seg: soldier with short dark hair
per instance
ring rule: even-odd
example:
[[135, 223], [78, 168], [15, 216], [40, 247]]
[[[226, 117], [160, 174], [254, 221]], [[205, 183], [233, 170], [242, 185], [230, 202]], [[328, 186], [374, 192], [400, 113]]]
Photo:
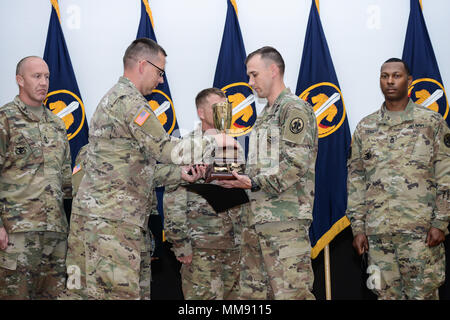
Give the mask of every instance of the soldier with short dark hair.
[[230, 180], [219, 182], [221, 186], [247, 189], [251, 205], [243, 207], [241, 215], [243, 222], [241, 252], [240, 299], [315, 299], [312, 290], [314, 276], [311, 264], [311, 246], [309, 238], [309, 227], [312, 221], [315, 178], [315, 166], [318, 144], [318, 131], [313, 108], [295, 95], [284, 85], [284, 62], [279, 52], [271, 47], [263, 47], [250, 54], [246, 61], [249, 84], [261, 98], [267, 98], [267, 104], [258, 116], [250, 137], [250, 146], [246, 167], [247, 176], [234, 173], [237, 180]]
[[380, 299], [438, 299], [438, 288], [445, 280], [445, 254], [443, 242], [450, 218], [449, 206], [450, 172], [450, 130], [440, 114], [416, 104], [408, 97], [408, 87], [413, 83], [408, 67], [404, 61], [393, 57], [382, 64], [380, 75], [380, 86], [385, 99], [381, 109], [362, 119], [358, 124], [354, 132], [348, 162], [348, 202], [347, 215], [350, 219], [354, 238], [353, 245], [360, 255], [367, 252], [369, 264], [380, 271], [373, 274], [373, 289]]
[[0, 299], [56, 299], [64, 288], [65, 280], [65, 265], [68, 225], [63, 203], [63, 199], [71, 199], [71, 162], [70, 149], [64, 122], [43, 105], [49, 86], [49, 70], [45, 61], [40, 57], [28, 56], [19, 61], [16, 70], [16, 80], [19, 87], [19, 95], [11, 102], [0, 108], [0, 200], [1, 204], [0, 215]]

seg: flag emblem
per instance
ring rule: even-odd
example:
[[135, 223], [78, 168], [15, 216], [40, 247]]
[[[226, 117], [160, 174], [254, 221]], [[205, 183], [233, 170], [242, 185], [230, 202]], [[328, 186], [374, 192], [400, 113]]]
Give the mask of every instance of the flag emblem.
[[72, 175], [74, 175], [81, 170], [81, 164], [77, 164], [73, 169], [73, 171]]
[[226, 95], [233, 108], [232, 111], [232, 123], [230, 129], [230, 135], [235, 136], [241, 136], [250, 132], [254, 125], [256, 118], [255, 98], [249, 85], [244, 82], [239, 82], [237, 83], [233, 83], [222, 88], [221, 89]]
[[408, 92], [410, 97], [415, 103], [423, 106], [441, 114], [442, 114], [444, 119], [446, 119], [448, 115], [449, 111], [449, 106], [448, 101], [445, 90], [441, 83], [434, 79], [428, 78], [422, 78], [413, 81], [410, 87]]
[[305, 101], [309, 102], [313, 107], [316, 116], [319, 138], [323, 138], [338, 130], [345, 120], [345, 107], [341, 91], [335, 84], [328, 82], [322, 82], [311, 86], [301, 93], [299, 97]]
[[148, 101], [149, 104], [159, 121], [164, 128], [167, 133], [171, 134], [174, 129], [176, 125], [176, 118], [174, 106], [172, 101], [169, 96], [162, 91], [157, 89], [154, 89], [150, 97], [152, 99]]
[[67, 136], [69, 141], [77, 136], [77, 135], [82, 129], [85, 124], [85, 110], [84, 105], [82, 101], [79, 96], [72, 92], [68, 90], [56, 90], [49, 93], [43, 103], [48, 108], [55, 114], [64, 121], [67, 133]]
[[150, 115], [150, 114], [147, 110], [143, 109], [135, 119], [134, 122], [140, 126], [142, 126], [146, 121]]

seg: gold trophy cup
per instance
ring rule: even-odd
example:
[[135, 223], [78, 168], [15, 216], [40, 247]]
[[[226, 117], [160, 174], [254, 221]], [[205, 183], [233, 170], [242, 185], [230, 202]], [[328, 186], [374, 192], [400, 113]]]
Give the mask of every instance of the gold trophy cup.
[[[243, 151], [236, 148], [224, 148], [219, 150], [215, 157], [214, 162], [211, 166], [208, 167], [206, 174], [206, 182], [208, 183], [214, 180], [231, 180], [236, 178], [231, 173], [234, 169], [239, 174], [244, 174], [245, 168], [245, 162], [243, 158]], [[213, 111], [213, 117], [214, 127], [220, 132], [225, 133], [230, 129], [232, 122], [232, 104], [227, 101], [225, 102], [220, 102], [212, 105]]]

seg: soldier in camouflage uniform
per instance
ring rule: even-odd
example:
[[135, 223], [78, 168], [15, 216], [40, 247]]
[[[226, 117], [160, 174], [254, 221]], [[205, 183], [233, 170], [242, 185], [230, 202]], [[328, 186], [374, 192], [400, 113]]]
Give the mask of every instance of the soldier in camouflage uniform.
[[[238, 299], [240, 226], [240, 207], [238, 206], [223, 212], [217, 213], [203, 197], [180, 186], [176, 188], [166, 188], [164, 199], [165, 228], [167, 240], [173, 244], [172, 250], [179, 261], [183, 263], [181, 271], [183, 295], [186, 300], [221, 300]], [[196, 98], [197, 113], [201, 121], [189, 136], [199, 136], [208, 130], [214, 129], [212, 110], [212, 104], [227, 101], [226, 95], [218, 88], [209, 88], [201, 91]]]
[[[66, 263], [68, 276], [66, 294], [60, 298], [107, 299], [150, 299], [150, 279], [148, 273], [150, 260], [142, 256], [140, 252], [150, 252], [150, 241], [148, 229], [148, 221], [153, 199], [154, 177], [156, 162], [169, 163], [192, 160], [182, 152], [184, 143], [191, 145], [191, 141], [178, 140], [167, 134], [156, 117], [144, 96], [150, 94], [163, 79], [166, 53], [156, 42], [146, 38], [134, 40], [124, 54], [124, 74], [117, 83], [101, 100], [91, 120], [88, 146], [86, 156], [85, 173], [81, 181], [77, 195], [73, 202], [68, 254]], [[196, 148], [203, 151], [204, 158], [212, 157], [217, 142], [223, 144], [232, 143], [232, 139], [217, 135], [194, 141]], [[179, 167], [175, 173], [177, 180], [193, 181], [193, 177], [189, 176]]]
[[359, 254], [367, 252], [372, 271], [377, 269], [371, 286], [380, 299], [438, 299], [438, 287], [444, 282], [445, 272], [445, 255], [443, 243], [449, 220], [450, 154], [450, 130], [440, 114], [413, 103], [408, 97], [408, 88], [412, 80], [407, 65], [400, 59], [393, 58], [386, 61], [381, 67], [380, 84], [385, 100], [379, 111], [375, 112], [361, 120], [355, 130], [348, 162], [348, 204], [347, 215], [350, 219], [354, 236], [353, 244]]
[[64, 288], [65, 280], [65, 260], [67, 248], [67, 240], [68, 224], [62, 200], [71, 198], [71, 163], [70, 150], [64, 122], [43, 105], [49, 86], [49, 71], [46, 62], [38, 57], [26, 57], [17, 64], [16, 79], [19, 86], [19, 95], [11, 102], [0, 108], [0, 199], [1, 203], [0, 218], [0, 299], [55, 299]]
[[264, 47], [250, 54], [246, 61], [249, 83], [260, 97], [267, 98], [268, 103], [258, 116], [250, 137], [250, 147], [246, 167], [248, 177], [235, 174], [237, 181], [224, 181], [219, 184], [228, 187], [237, 187], [249, 189], [250, 208], [245, 207], [242, 214], [243, 221], [240, 286], [240, 299], [315, 299], [312, 293], [313, 277], [310, 254], [311, 248], [308, 232], [312, 219], [314, 195], [315, 166], [318, 144], [318, 133], [315, 115], [311, 106], [293, 94], [283, 84], [284, 62], [278, 51], [270, 47]]
[[75, 198], [78, 191], [79, 186], [84, 175], [84, 168], [86, 164], [86, 156], [88, 144], [85, 144], [78, 152], [78, 154], [75, 160], [75, 164], [73, 169], [72, 172], [72, 194], [73, 198]]
[[[147, 261], [150, 261], [154, 248], [150, 245], [152, 242], [152, 234], [150, 230], [148, 230], [148, 237], [146, 245], [143, 246], [143, 250], [141, 252], [141, 260], [144, 261], [141, 272], [142, 276], [142, 280], [140, 284], [142, 296], [143, 298], [148, 299], [148, 293], [150, 292], [151, 272], [151, 264]], [[80, 149], [76, 158], [75, 165], [72, 174], [72, 192], [74, 199], [77, 193], [80, 183], [84, 175], [84, 169], [86, 165], [86, 154], [88, 145], [86, 144]], [[154, 177], [154, 182], [157, 187], [163, 185], [168, 181], [178, 181], [179, 172], [179, 167], [175, 165], [170, 166], [166, 165], [157, 164]], [[152, 202], [152, 209], [150, 214], [158, 214], [156, 206], [157, 202]], [[152, 197], [156, 198], [155, 193]], [[76, 228], [79, 226], [75, 226], [72, 228]], [[60, 298], [64, 298], [63, 294]], [[186, 171], [188, 168], [185, 168]]]

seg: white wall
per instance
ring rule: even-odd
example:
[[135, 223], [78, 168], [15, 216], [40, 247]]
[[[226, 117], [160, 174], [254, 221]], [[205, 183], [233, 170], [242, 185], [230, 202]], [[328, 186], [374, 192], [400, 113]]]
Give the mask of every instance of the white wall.
[[[409, 0], [320, 0], [321, 19], [345, 101], [351, 132], [362, 117], [378, 109], [383, 101], [378, 82], [380, 63], [391, 57], [401, 57], [409, 13]], [[224, 26], [227, 5], [225, 0], [150, 0], [157, 40], [168, 52], [167, 74], [180, 128], [191, 130], [197, 117], [194, 111], [194, 98], [201, 89], [212, 86]], [[140, 17], [140, 0], [59, 0], [64, 34], [89, 121], [102, 95], [117, 81], [122, 72], [122, 57], [126, 48], [136, 36]], [[266, 45], [272, 45], [280, 51], [284, 58], [287, 66], [285, 82], [294, 91], [296, 86], [311, 0], [237, 0], [240, 24], [247, 53]], [[0, 106], [11, 101], [18, 91], [15, 82], [15, 66], [22, 57], [29, 55], [43, 55], [51, 9], [50, 0], [0, 0], [0, 67]], [[423, 0], [424, 14], [444, 84], [450, 88], [450, 18], [450, 0]]]

